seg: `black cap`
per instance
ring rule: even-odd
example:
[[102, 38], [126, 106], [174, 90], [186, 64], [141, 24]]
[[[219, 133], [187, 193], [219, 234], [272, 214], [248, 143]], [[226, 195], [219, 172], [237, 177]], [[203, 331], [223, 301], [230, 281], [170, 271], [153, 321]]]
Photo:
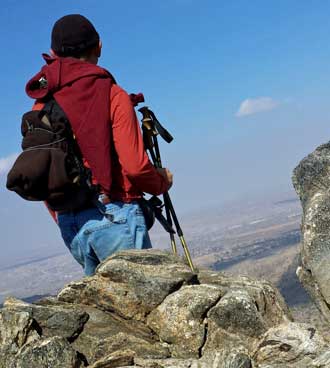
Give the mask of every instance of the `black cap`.
[[78, 14], [70, 14], [72, 15], [67, 15], [57, 20], [53, 27], [51, 38], [51, 49], [59, 56], [73, 56], [82, 52], [85, 50], [97, 45], [100, 39], [99, 35], [91, 22], [83, 16]]

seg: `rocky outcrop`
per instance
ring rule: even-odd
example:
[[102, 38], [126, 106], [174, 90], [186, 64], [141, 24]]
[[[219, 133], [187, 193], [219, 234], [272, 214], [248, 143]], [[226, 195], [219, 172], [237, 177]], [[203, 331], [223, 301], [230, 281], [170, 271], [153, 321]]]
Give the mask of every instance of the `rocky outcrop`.
[[196, 275], [192, 274], [186, 266], [175, 257], [160, 253], [145, 253], [143, 258], [140, 253], [134, 254], [123, 252], [117, 254], [112, 257], [110, 262], [105, 262], [98, 267], [97, 275], [72, 284], [62, 290], [57, 298], [62, 301], [93, 305], [105, 311], [113, 312], [125, 318], [131, 319], [142, 320], [155, 308], [164, 300], [167, 295], [178, 289], [184, 284], [190, 284], [196, 282]]
[[0, 313], [0, 368], [58, 368], [90, 367], [95, 368], [128, 367], [163, 368], [217, 368], [326, 367], [330, 365], [330, 351], [322, 338], [313, 327], [294, 323], [287, 307], [278, 291], [268, 282], [255, 280], [245, 277], [230, 277], [224, 274], [210, 271], [191, 272], [189, 267], [177, 257], [159, 251], [150, 250], [146, 251], [124, 251], [109, 258], [99, 266], [95, 275], [69, 284], [56, 297], [46, 298], [34, 304], [29, 304], [13, 298], [7, 299]]
[[270, 329], [265, 333], [263, 337], [257, 344], [255, 353], [253, 355], [254, 360], [259, 368], [263, 368], [274, 367], [278, 368], [309, 367], [330, 367], [330, 351], [328, 345], [314, 328], [304, 324], [290, 323], [286, 325], [281, 325]]
[[330, 231], [330, 144], [328, 143], [319, 147], [312, 153], [302, 160], [295, 169], [293, 175], [293, 184], [300, 198], [303, 210], [302, 231], [301, 265], [297, 270], [298, 277], [326, 319], [330, 322]]
[[[82, 362], [77, 353], [70, 345], [67, 339], [59, 336], [42, 338], [42, 330], [40, 326], [33, 317], [33, 313], [30, 311], [12, 308], [16, 304], [11, 300], [8, 307], [3, 308], [0, 313], [0, 368], [13, 368], [52, 367], [56, 368], [69, 367], [74, 368], [82, 366]], [[18, 307], [22, 303], [17, 300]], [[63, 320], [63, 328], [65, 328], [65, 320]]]

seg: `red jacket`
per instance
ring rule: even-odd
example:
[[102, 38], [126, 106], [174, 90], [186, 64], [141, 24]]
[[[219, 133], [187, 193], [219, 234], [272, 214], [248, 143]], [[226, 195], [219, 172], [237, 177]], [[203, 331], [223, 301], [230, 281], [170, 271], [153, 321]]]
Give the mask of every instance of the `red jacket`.
[[[101, 185], [103, 191], [113, 200], [128, 202], [141, 197], [143, 191], [157, 196], [168, 190], [169, 185], [166, 179], [158, 173], [151, 163], [145, 151], [139, 124], [130, 98], [126, 92], [116, 84], [111, 74], [104, 69], [87, 62], [72, 58], [54, 58], [44, 55], [46, 64], [37, 75], [30, 80], [26, 87], [26, 91], [29, 96], [37, 100], [34, 109], [41, 109], [43, 105], [43, 99], [50, 93], [52, 94], [67, 115], [83, 155], [97, 183]], [[43, 77], [47, 80], [47, 85], [41, 88], [38, 81]]]

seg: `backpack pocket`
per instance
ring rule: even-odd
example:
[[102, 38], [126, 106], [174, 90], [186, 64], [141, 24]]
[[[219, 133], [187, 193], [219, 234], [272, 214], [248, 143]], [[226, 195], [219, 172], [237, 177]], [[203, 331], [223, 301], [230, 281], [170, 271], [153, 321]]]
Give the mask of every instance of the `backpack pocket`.
[[16, 160], [12, 168], [9, 172], [7, 178], [7, 189], [15, 192], [25, 199], [35, 201], [42, 201], [57, 193], [60, 194], [66, 188], [72, 186], [72, 180], [68, 177], [66, 168], [67, 164], [67, 154], [61, 150], [56, 148], [34, 148], [36, 149], [26, 150], [21, 153]]
[[14, 191], [24, 199], [34, 201], [46, 201], [50, 209], [57, 211], [71, 211], [80, 209], [87, 206], [91, 206], [92, 198], [95, 193], [95, 188], [91, 186], [91, 171], [84, 167], [79, 147], [74, 138], [70, 124], [64, 112], [52, 97], [40, 111], [29, 111], [23, 115], [21, 126], [23, 152], [17, 158], [7, 177], [7, 189]]

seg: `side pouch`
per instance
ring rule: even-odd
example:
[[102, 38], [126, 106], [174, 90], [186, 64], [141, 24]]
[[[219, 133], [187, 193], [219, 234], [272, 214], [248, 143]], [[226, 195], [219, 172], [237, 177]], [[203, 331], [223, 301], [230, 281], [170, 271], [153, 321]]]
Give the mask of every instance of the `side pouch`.
[[51, 159], [49, 150], [26, 150], [19, 155], [7, 176], [7, 181], [6, 185], [7, 189], [15, 192], [23, 198], [27, 200], [38, 201], [42, 201], [46, 199], [49, 193], [48, 188], [48, 176]]
[[60, 149], [52, 148], [54, 149], [40, 149], [26, 150], [21, 153], [16, 160], [12, 168], [9, 172], [7, 178], [7, 189], [15, 192], [23, 198], [27, 200], [38, 201], [44, 201], [51, 195], [55, 193], [60, 193], [66, 188], [72, 186], [72, 182], [68, 176], [66, 168], [67, 154]]
[[145, 219], [146, 225], [148, 230], [150, 230], [154, 224], [155, 220], [155, 215], [154, 210], [150, 204], [145, 198], [141, 198], [138, 202], [139, 202], [139, 205], [143, 213]]

